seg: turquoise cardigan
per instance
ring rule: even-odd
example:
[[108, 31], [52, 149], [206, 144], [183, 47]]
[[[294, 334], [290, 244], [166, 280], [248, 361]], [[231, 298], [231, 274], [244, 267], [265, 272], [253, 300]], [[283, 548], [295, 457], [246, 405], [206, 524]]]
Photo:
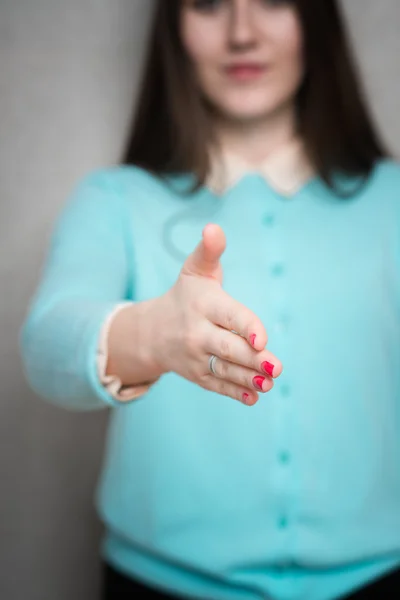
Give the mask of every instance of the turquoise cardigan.
[[[390, 160], [378, 163], [368, 183], [350, 200], [339, 200], [316, 179], [307, 183], [292, 199], [282, 198], [259, 174], [247, 174], [221, 198], [204, 187], [190, 197], [180, 193], [190, 180], [182, 177], [163, 182], [136, 167], [116, 167], [91, 173], [76, 187], [57, 222], [41, 282], [22, 330], [21, 346], [26, 375], [36, 393], [67, 409], [90, 410], [112, 407], [103, 471], [96, 496], [97, 509], [106, 527], [102, 556], [120, 570], [149, 584], [181, 595], [220, 600], [256, 600], [265, 599], [330, 600], [400, 564], [400, 167]], [[272, 390], [252, 408], [202, 389], [172, 373], [162, 377], [144, 397], [122, 406], [100, 385], [95, 365], [99, 331], [108, 313], [122, 300], [140, 301], [159, 296], [175, 282], [184, 259], [199, 241], [203, 226], [210, 221], [222, 225], [229, 243], [223, 259], [225, 291], [254, 311], [263, 321], [269, 335], [268, 348], [282, 360], [285, 369]], [[357, 182], [341, 178], [347, 189]]]

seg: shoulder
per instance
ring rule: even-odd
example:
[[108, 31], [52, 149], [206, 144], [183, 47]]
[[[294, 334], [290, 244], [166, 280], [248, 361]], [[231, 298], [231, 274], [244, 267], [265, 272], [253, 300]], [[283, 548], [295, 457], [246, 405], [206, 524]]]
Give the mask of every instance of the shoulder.
[[339, 190], [349, 193], [351, 198], [357, 199], [362, 199], [369, 198], [373, 200], [378, 197], [382, 200], [387, 200], [391, 198], [399, 198], [400, 188], [400, 164], [393, 159], [385, 158], [377, 161], [372, 168], [367, 176], [363, 175], [339, 175], [337, 180]]
[[376, 163], [370, 177], [370, 185], [377, 190], [390, 190], [400, 192], [400, 163], [393, 159], [382, 159]]
[[132, 165], [116, 165], [98, 169], [88, 173], [79, 183], [79, 185], [88, 188], [96, 189], [101, 192], [115, 195], [124, 196], [125, 194], [138, 193], [142, 190], [163, 193], [175, 193], [179, 190], [179, 186], [184, 177], [162, 177], [152, 173], [142, 168]]
[[112, 215], [112, 219], [117, 219], [121, 214], [126, 216], [126, 212], [134, 206], [139, 207], [145, 203], [140, 202], [141, 197], [146, 196], [146, 204], [150, 204], [149, 200], [165, 196], [168, 191], [167, 183], [160, 178], [138, 167], [117, 165], [97, 169], [87, 173], [73, 185], [71, 190], [67, 193], [67, 197], [61, 210], [62, 219], [67, 215], [76, 215], [80, 218], [86, 214], [95, 214], [100, 219], [102, 214], [107, 220]]
[[388, 215], [397, 215], [400, 208], [400, 165], [396, 160], [386, 158], [378, 161], [375, 165], [365, 186], [364, 193], [371, 201], [375, 207], [377, 202], [381, 210], [388, 211]]
[[116, 165], [94, 170], [88, 173], [77, 183], [76, 188], [79, 189], [96, 190], [104, 194], [117, 195], [123, 195], [133, 189], [139, 190], [151, 186], [163, 184], [156, 176], [138, 167], [121, 165]]
[[384, 228], [388, 233], [392, 225], [398, 228], [400, 213], [400, 165], [396, 160], [386, 158], [377, 162], [366, 184], [363, 194], [363, 198], [367, 200], [366, 206], [369, 206], [375, 214], [376, 219], [384, 223]]

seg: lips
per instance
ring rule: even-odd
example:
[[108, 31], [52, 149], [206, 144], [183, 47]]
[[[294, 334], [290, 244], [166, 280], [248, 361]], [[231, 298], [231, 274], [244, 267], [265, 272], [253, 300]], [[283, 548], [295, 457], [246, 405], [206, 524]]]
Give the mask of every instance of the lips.
[[267, 68], [266, 66], [261, 64], [247, 62], [249, 63], [235, 63], [228, 66], [225, 70], [226, 73], [230, 78], [242, 81], [250, 80], [258, 78], [266, 72]]

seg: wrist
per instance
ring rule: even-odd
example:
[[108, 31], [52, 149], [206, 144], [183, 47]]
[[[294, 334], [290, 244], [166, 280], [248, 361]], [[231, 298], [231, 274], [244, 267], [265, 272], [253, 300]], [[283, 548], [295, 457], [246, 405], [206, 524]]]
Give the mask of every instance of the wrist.
[[159, 377], [168, 371], [165, 358], [165, 347], [166, 345], [165, 332], [166, 299], [165, 295], [146, 301], [140, 304], [140, 312], [138, 320], [138, 349], [141, 355], [141, 361], [148, 366], [149, 371], [154, 373], [155, 378]]
[[107, 341], [108, 357], [106, 368], [106, 375], [117, 376], [123, 386], [134, 386], [152, 382], [156, 380], [165, 372], [158, 360], [155, 321], [158, 321], [158, 299], [148, 301], [134, 302], [124, 307], [118, 312], [111, 323]]

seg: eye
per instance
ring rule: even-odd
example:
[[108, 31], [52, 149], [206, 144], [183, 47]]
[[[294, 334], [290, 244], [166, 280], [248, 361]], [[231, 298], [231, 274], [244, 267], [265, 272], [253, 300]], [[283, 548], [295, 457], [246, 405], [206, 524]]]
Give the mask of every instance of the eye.
[[222, 5], [223, 1], [224, 0], [191, 0], [190, 5], [193, 9], [198, 11], [201, 12], [211, 12], [215, 11]]
[[284, 6], [292, 5], [294, 2], [294, 0], [262, 0], [263, 4], [273, 7], [277, 7]]

